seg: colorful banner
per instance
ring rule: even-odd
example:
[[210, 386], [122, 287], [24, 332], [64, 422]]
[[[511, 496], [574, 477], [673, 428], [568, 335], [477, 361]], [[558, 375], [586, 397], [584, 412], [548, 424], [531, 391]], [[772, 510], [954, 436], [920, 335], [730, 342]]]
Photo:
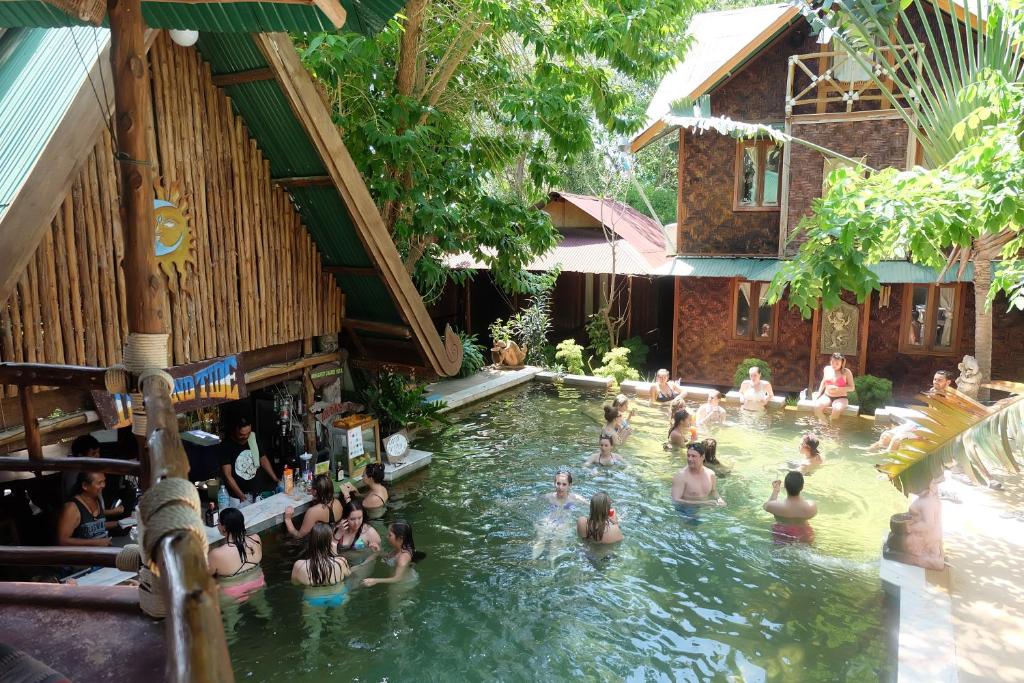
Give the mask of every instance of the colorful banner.
[[[231, 356], [170, 368], [166, 371], [175, 379], [175, 386], [171, 397], [176, 412], [180, 413], [192, 411], [202, 407], [240, 399], [247, 396], [244, 380], [244, 372], [238, 367], [238, 356]], [[106, 428], [117, 428], [131, 425], [131, 397], [127, 394], [112, 394], [94, 390], [91, 394]]]

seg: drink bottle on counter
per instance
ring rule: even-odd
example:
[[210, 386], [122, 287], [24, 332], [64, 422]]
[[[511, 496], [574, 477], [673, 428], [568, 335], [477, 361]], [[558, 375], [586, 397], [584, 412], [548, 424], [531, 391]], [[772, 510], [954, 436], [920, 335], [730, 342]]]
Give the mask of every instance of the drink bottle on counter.
[[205, 512], [205, 525], [208, 527], [216, 527], [218, 522], [218, 516], [213, 502], [210, 502]]
[[230, 499], [225, 486], [222, 485], [218, 491], [217, 498], [217, 502], [218, 510], [221, 511], [230, 506]]

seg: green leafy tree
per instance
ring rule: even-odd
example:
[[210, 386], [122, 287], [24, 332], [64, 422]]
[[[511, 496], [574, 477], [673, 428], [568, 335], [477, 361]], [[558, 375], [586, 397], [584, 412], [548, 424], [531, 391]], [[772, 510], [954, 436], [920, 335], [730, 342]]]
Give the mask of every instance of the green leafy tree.
[[[812, 205], [812, 215], [803, 219], [797, 229], [805, 239], [796, 258], [784, 267], [772, 283], [771, 292], [776, 299], [788, 285], [790, 300], [807, 315], [820, 298], [826, 308], [837, 305], [841, 290], [853, 291], [861, 301], [880, 285], [869, 266], [888, 258], [908, 258], [943, 271], [955, 267], [961, 276], [968, 263], [974, 263], [975, 311], [975, 352], [985, 381], [991, 377], [992, 331], [991, 302], [1000, 291], [1007, 295], [1011, 306], [1024, 308], [1024, 263], [1017, 258], [1024, 248], [1024, 204], [1020, 191], [1024, 177], [1024, 156], [1021, 151], [1024, 66], [1021, 37], [1024, 19], [1018, 0], [1001, 5], [975, 3], [971, 10], [984, 19], [977, 27], [942, 10], [937, 0], [904, 0], [895, 4], [870, 0], [848, 3], [850, 11], [830, 12], [834, 0], [827, 0], [808, 10], [812, 22], [831, 31], [875, 82], [918, 139], [929, 168], [917, 167], [907, 172], [889, 168], [864, 177], [860, 170], [838, 169], [830, 178], [831, 190]], [[877, 55], [876, 46], [899, 51], [907, 46], [938, 59], [911, 59], [896, 67]], [[936, 15], [950, 18], [951, 27], [939, 22], [921, 39], [914, 35], [911, 13], [926, 14], [926, 8]], [[1002, 256], [1003, 270], [993, 279], [992, 260]]]
[[557, 242], [548, 217], [532, 206], [561, 181], [560, 166], [593, 148], [595, 126], [617, 136], [635, 131], [643, 122], [632, 92], [620, 83], [619, 74], [646, 82], [656, 81], [677, 61], [685, 46], [684, 29], [699, 0], [552, 0], [545, 3], [492, 0], [410, 0], [403, 13], [372, 39], [348, 33], [311, 34], [300, 41], [305, 62], [324, 88], [347, 145], [421, 290], [428, 296], [438, 292], [447, 278], [468, 278], [467, 272], [446, 268], [444, 257], [464, 252], [487, 264], [503, 289], [535, 292], [535, 281], [521, 267]]

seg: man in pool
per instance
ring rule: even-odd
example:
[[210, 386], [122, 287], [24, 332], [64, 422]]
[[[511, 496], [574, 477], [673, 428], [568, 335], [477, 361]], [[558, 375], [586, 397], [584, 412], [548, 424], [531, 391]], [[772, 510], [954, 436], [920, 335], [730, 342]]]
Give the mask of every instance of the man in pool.
[[773, 539], [778, 543], [794, 541], [812, 542], [814, 535], [808, 521], [817, 515], [816, 503], [800, 496], [804, 483], [804, 476], [798, 471], [791, 471], [786, 475], [784, 483], [787, 494], [786, 500], [777, 500], [784, 481], [776, 480], [772, 482], [772, 494], [763, 506], [764, 511], [774, 514], [776, 521], [772, 528]]
[[930, 394], [945, 395], [946, 391], [950, 384], [951, 372], [944, 370], [939, 370], [933, 375], [932, 386], [926, 393]]
[[620, 456], [612, 451], [613, 439], [609, 434], [604, 433], [600, 436], [599, 443], [599, 451], [586, 459], [583, 464], [588, 465], [611, 466], [618, 464], [625, 464]]
[[690, 508], [706, 506], [724, 506], [725, 502], [719, 495], [717, 489], [717, 478], [713, 471], [704, 466], [704, 444], [699, 442], [693, 442], [687, 445], [687, 467], [681, 470], [674, 476], [671, 491], [672, 501], [686, 510]]

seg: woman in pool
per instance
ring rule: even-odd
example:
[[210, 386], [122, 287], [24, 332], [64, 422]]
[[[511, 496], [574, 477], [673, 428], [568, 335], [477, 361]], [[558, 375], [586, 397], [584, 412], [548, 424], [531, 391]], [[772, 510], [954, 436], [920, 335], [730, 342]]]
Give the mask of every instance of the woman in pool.
[[577, 530], [579, 537], [583, 540], [601, 544], [610, 544], [622, 541], [624, 537], [616, 519], [614, 511], [611, 507], [611, 500], [606, 492], [598, 492], [591, 498], [589, 517], [579, 517], [577, 521]]
[[606, 405], [603, 409], [605, 421], [605, 425], [601, 432], [602, 436], [606, 435], [611, 437], [614, 445], [621, 445], [628, 437], [632, 431], [624, 422], [619, 410], [613, 405]]
[[387, 540], [394, 552], [385, 561], [390, 566], [394, 566], [395, 572], [391, 578], [367, 578], [362, 581], [362, 585], [368, 587], [384, 583], [391, 584], [398, 583], [407, 577], [411, 579], [415, 577], [415, 572], [410, 565], [424, 558], [426, 554], [416, 550], [411, 525], [404, 521], [396, 521], [390, 525], [387, 536]]
[[326, 523], [319, 522], [314, 525], [308, 536], [305, 557], [296, 561], [292, 567], [291, 582], [308, 587], [303, 600], [310, 606], [338, 606], [344, 603], [347, 597], [345, 579], [350, 573], [349, 565], [345, 559], [334, 554], [331, 548], [333, 538], [331, 530]]
[[711, 437], [703, 441], [704, 449], [704, 466], [712, 470], [717, 477], [721, 477], [726, 476], [731, 473], [732, 469], [729, 465], [721, 462], [717, 457], [717, 441]]
[[805, 475], [809, 475], [824, 463], [824, 459], [819, 450], [819, 441], [818, 437], [812, 434], [806, 434], [801, 440], [799, 448], [802, 460], [797, 463], [790, 463], [793, 468]]
[[829, 365], [824, 368], [822, 380], [814, 397], [815, 405], [815, 412], [820, 419], [824, 419], [824, 410], [831, 405], [830, 421], [835, 421], [840, 417], [849, 404], [847, 396], [855, 387], [853, 374], [846, 366], [845, 356], [837, 352], [832, 354]]
[[380, 463], [370, 463], [364, 471], [363, 480], [367, 485], [369, 490], [362, 497], [361, 502], [366, 515], [373, 520], [383, 516], [389, 498], [389, 494], [384, 484], [385, 467]]
[[221, 593], [239, 601], [244, 601], [252, 593], [265, 585], [265, 579], [260, 564], [262, 557], [262, 546], [258, 534], [246, 534], [243, 512], [235, 508], [226, 508], [221, 512], [218, 530], [224, 535], [225, 543], [209, 550], [208, 565], [211, 575], [217, 579], [221, 589]]
[[365, 551], [379, 551], [381, 546], [380, 536], [374, 527], [365, 523], [365, 519], [363, 507], [359, 501], [351, 500], [344, 507], [341, 521], [334, 530], [334, 541], [336, 545], [336, 553], [348, 557], [354, 555], [365, 555]]
[[708, 395], [706, 403], [702, 404], [695, 415], [696, 425], [698, 428], [713, 424], [724, 422], [726, 415], [726, 410], [719, 405], [720, 401], [721, 395], [718, 391], [713, 391]]
[[658, 369], [655, 382], [651, 384], [649, 392], [649, 398], [651, 402], [665, 403], [670, 402], [678, 397], [685, 397], [686, 392], [675, 382], [669, 380], [669, 372], [665, 369]]
[[695, 429], [692, 429], [691, 421], [691, 417], [688, 411], [684, 409], [679, 409], [673, 413], [671, 426], [668, 433], [668, 442], [665, 448], [682, 447], [695, 437]]
[[586, 501], [583, 497], [570, 491], [573, 481], [571, 473], [567, 471], [559, 471], [554, 478], [555, 491], [546, 495], [545, 500], [548, 504], [548, 512], [555, 512], [561, 510], [569, 510], [577, 505], [584, 504]]
[[622, 420], [622, 426], [629, 429], [629, 420], [635, 415], [635, 409], [631, 408], [630, 405], [629, 398], [625, 395], [621, 393], [614, 398], [612, 405], [617, 409]]
[[284, 519], [286, 530], [294, 538], [303, 538], [308, 535], [316, 523], [325, 523], [333, 530], [337, 522], [342, 516], [342, 505], [340, 501], [335, 499], [333, 485], [329, 476], [324, 474], [314, 477], [312, 494], [313, 501], [303, 518], [302, 526], [297, 530], [293, 523], [294, 508], [290, 506], [285, 509]]

